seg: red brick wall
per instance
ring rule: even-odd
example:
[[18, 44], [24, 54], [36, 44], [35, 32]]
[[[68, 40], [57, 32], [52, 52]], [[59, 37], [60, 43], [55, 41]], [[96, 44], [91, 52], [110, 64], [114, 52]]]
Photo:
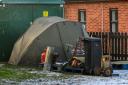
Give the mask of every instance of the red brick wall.
[[103, 17], [104, 21], [104, 25], [103, 23], [104, 29], [105, 32], [110, 31], [110, 26], [109, 13], [109, 9], [112, 8], [118, 8], [118, 31], [121, 32], [128, 32], [128, 2], [107, 2], [105, 3], [79, 3], [65, 4], [65, 18], [70, 20], [73, 21], [78, 21], [78, 9], [85, 9], [86, 11], [86, 27], [88, 32], [100, 32], [102, 27], [102, 8], [103, 6], [104, 19]]

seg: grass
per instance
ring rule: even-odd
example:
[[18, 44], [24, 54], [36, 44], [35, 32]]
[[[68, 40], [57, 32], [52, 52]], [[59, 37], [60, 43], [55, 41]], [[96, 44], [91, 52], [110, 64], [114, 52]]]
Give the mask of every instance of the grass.
[[40, 74], [34, 73], [30, 73], [30, 71], [42, 71], [42, 68], [35, 67], [37, 68], [33, 67], [30, 67], [26, 66], [28, 67], [24, 66], [26, 67], [22, 66], [18, 66], [5, 64], [4, 66], [0, 68], [0, 79], [8, 79], [14, 81], [20, 81], [28, 79], [33, 79], [44, 78], [51, 79], [55, 80], [66, 79], [72, 76], [73, 75], [75, 74], [64, 73], [58, 77], [59, 76], [47, 76], [47, 74]]
[[0, 68], [0, 79], [6, 79], [19, 81], [29, 79], [33, 79], [42, 77], [46, 77], [46, 74], [40, 74], [32, 73], [28, 72], [32, 70], [34, 69], [36, 68], [33, 68], [23, 67], [10, 65], [6, 65]]

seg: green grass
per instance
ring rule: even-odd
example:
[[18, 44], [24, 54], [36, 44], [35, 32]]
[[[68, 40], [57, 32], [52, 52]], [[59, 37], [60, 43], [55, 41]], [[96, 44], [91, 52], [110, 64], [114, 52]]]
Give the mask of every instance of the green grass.
[[[33, 75], [33, 73], [29, 73], [28, 71], [34, 69], [36, 68], [29, 68], [29, 70], [28, 69], [26, 66], [25, 68], [24, 67], [10, 65], [6, 65], [1, 68], [0, 69], [0, 79], [6, 79], [19, 81], [27, 79], [31, 79], [43, 77], [46, 77], [46, 74], [38, 74], [34, 73]], [[21, 70], [21, 68], [23, 68], [25, 69], [24, 70]]]
[[58, 77], [59, 76], [47, 76], [47, 74], [40, 74], [34, 73], [30, 73], [30, 71], [42, 71], [42, 68], [35, 67], [21, 66], [9, 65], [7, 64], [5, 65], [4, 66], [0, 68], [0, 79], [8, 79], [14, 81], [20, 81], [28, 79], [32, 79], [43, 78], [54, 79], [55, 80], [66, 79], [74, 75], [75, 74], [67, 73], [61, 73], [63, 74]]

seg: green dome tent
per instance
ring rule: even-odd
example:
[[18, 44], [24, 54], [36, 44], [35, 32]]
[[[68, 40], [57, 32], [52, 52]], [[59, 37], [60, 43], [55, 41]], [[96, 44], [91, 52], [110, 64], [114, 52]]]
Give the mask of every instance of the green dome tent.
[[19, 65], [17, 64], [26, 65], [37, 65], [40, 61], [40, 57], [41, 53], [47, 46], [56, 47], [59, 49], [59, 53], [62, 58], [66, 57], [64, 48], [66, 44], [75, 45], [79, 38], [80, 37], [82, 36], [82, 24], [78, 23], [79, 22], [74, 22], [66, 20], [62, 18], [56, 17], [41, 17], [34, 21], [34, 22], [26, 32], [19, 38], [15, 44], [13, 49], [12, 52], [11, 56], [8, 63], [10, 64]]

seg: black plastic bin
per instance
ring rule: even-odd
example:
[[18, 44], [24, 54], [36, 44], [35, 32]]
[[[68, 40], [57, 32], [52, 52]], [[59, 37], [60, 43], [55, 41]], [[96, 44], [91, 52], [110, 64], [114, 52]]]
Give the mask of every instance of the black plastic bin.
[[85, 53], [85, 67], [86, 71], [91, 72], [96, 68], [101, 68], [101, 60], [102, 54], [101, 43], [101, 39], [100, 38], [96, 38], [92, 37], [94, 38], [88, 38], [84, 39]]

